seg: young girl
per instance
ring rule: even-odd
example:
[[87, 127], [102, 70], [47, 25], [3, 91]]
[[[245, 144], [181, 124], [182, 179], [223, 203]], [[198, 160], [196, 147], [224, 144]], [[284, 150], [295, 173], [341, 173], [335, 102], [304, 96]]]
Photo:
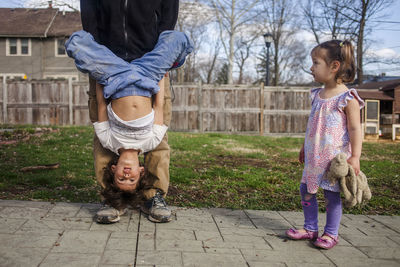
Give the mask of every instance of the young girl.
[[[295, 240], [313, 240], [316, 247], [327, 249], [334, 247], [338, 242], [338, 231], [342, 214], [342, 207], [338, 182], [332, 186], [322, 178], [332, 159], [341, 152], [348, 153], [348, 162], [358, 175], [360, 168], [360, 159], [362, 143], [362, 138], [360, 120], [360, 109], [364, 104], [355, 89], [348, 89], [345, 84], [354, 80], [355, 74], [355, 68], [353, 47], [349, 41], [331, 40], [317, 46], [311, 51], [312, 62], [311, 71], [315, 81], [322, 83], [324, 87], [311, 90], [312, 107], [307, 126], [305, 141], [299, 155], [299, 161], [305, 164], [300, 187], [301, 199], [305, 219], [304, 228], [299, 230], [291, 229], [285, 231], [288, 237]], [[319, 187], [323, 188], [326, 205], [327, 220], [322, 237], [318, 237], [318, 206], [316, 196]]]

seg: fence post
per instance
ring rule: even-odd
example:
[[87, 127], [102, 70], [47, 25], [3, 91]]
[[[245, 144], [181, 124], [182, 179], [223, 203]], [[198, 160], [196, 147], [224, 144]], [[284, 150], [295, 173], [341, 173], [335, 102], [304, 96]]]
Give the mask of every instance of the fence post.
[[72, 77], [70, 77], [68, 78], [68, 82], [69, 102], [69, 123], [72, 127], [73, 123], [73, 94], [72, 81]]
[[264, 133], [264, 84], [265, 83], [261, 82], [260, 87], [260, 122], [259, 126], [260, 134], [262, 137]]
[[7, 110], [8, 94], [7, 90], [6, 75], [3, 75], [2, 79], [3, 87], [3, 123], [6, 124], [8, 119], [7, 116], [8, 118]]
[[198, 113], [198, 128], [199, 132], [203, 132], [203, 119], [201, 107], [202, 105], [202, 83], [200, 80], [197, 87], [197, 95]]

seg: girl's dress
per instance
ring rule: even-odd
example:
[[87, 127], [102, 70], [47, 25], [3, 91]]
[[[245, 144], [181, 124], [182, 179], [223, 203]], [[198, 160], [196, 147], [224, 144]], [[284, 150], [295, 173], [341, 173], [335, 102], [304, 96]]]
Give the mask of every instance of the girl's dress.
[[305, 141], [304, 145], [305, 165], [301, 182], [307, 184], [307, 192], [311, 194], [317, 193], [319, 186], [324, 189], [336, 192], [340, 192], [338, 183], [331, 186], [328, 181], [322, 178], [329, 165], [331, 160], [339, 153], [346, 153], [350, 158], [351, 154], [351, 150], [349, 134], [347, 130], [347, 118], [344, 109], [347, 105], [348, 101], [353, 99], [357, 99], [362, 109], [364, 103], [357, 93], [356, 89], [350, 89], [347, 91], [328, 99], [320, 99], [319, 94], [322, 88], [316, 88], [311, 90], [311, 95], [312, 107], [307, 126]]

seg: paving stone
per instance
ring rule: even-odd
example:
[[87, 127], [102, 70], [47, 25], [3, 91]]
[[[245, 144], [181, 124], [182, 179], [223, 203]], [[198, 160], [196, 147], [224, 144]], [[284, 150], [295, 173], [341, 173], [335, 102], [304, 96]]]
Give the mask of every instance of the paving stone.
[[71, 230], [67, 230], [63, 235], [59, 242], [59, 246], [53, 248], [52, 252], [65, 252], [88, 253], [101, 253], [104, 249], [107, 241], [111, 233], [104, 231], [105, 232], [99, 231], [89, 231]]
[[387, 247], [359, 247], [360, 250], [367, 254], [370, 258], [383, 259], [395, 259], [400, 260], [400, 249], [399, 247], [395, 248]]
[[388, 238], [392, 240], [398, 244], [400, 245], [400, 235], [391, 235], [389, 236], [385, 236]]
[[135, 251], [119, 250], [106, 250], [101, 260], [101, 264], [107, 265], [111, 264], [118, 265], [116, 264], [123, 265], [129, 265], [133, 266], [135, 261]]
[[137, 265], [154, 265], [158, 266], [160, 265], [177, 266], [175, 267], [183, 266], [182, 261], [182, 254], [181, 252], [173, 251], [151, 251], [153, 252], [145, 251], [138, 251], [137, 257], [136, 261]]
[[224, 267], [222, 266], [231, 267], [246, 267], [248, 266], [246, 262], [240, 254], [224, 254], [196, 253], [182, 252], [183, 262], [183, 266], [204, 266], [206, 267], [213, 266]]
[[262, 243], [244, 242], [223, 242], [211, 240], [209, 241], [203, 241], [203, 247], [208, 248], [216, 248], [237, 249], [256, 249], [271, 250], [271, 249], [270, 245], [266, 242]]
[[122, 232], [128, 231], [128, 227], [130, 219], [130, 217], [124, 215], [120, 217], [120, 221], [116, 223], [108, 224], [100, 224], [95, 222], [91, 225], [90, 230], [93, 231], [124, 231]]
[[192, 252], [204, 252], [203, 246], [203, 242], [202, 241], [192, 240], [171, 240], [165, 239], [161, 240], [157, 239], [156, 242], [156, 250], [163, 251], [171, 251]]
[[101, 208], [101, 204], [82, 204], [80, 209], [76, 215], [76, 217], [85, 218], [94, 218], [95, 215], [97, 211]]
[[49, 211], [49, 209], [47, 208], [26, 207], [16, 207], [12, 206], [14, 207], [4, 207], [0, 212], [0, 217], [5, 218], [28, 218], [26, 217], [33, 218], [43, 218]]
[[229, 255], [236, 254], [241, 255], [241, 253], [239, 249], [235, 248], [211, 248], [203, 246], [204, 249], [206, 253], [221, 254]]
[[255, 224], [258, 229], [287, 229], [291, 228], [291, 226], [287, 221], [283, 219], [279, 220], [271, 219], [252, 219], [253, 223]]
[[183, 208], [179, 207], [174, 209], [175, 214], [178, 220], [181, 218], [179, 217], [210, 217], [210, 219], [212, 215], [211, 214], [207, 209], [191, 208]]
[[185, 218], [183, 221], [181, 217], [180, 219], [176, 221], [174, 220], [168, 223], [158, 224], [157, 223], [157, 228], [162, 229], [166, 229], [185, 230], [198, 230], [209, 231], [207, 230], [214, 231], [218, 231], [218, 229], [215, 223], [213, 222], [199, 222], [197, 218], [196, 220], [194, 217], [182, 217]]
[[374, 267], [378, 266], [387, 267], [398, 267], [400, 264], [400, 262], [399, 262], [395, 260], [383, 260], [367, 258], [368, 259], [358, 259], [353, 261], [348, 258], [340, 257], [331, 260], [337, 265], [335, 266], [344, 267]]
[[[335, 264], [331, 263], [307, 263], [307, 267], [327, 267], [336, 266]], [[304, 267], [304, 264], [300, 263], [286, 262], [285, 266], [286, 265], [288, 267]]]
[[156, 240], [161, 239], [180, 240], [196, 240], [195, 237], [194, 231], [192, 230], [183, 230], [157, 229], [156, 234]]
[[[311, 263], [315, 264], [316, 263], [320, 263], [327, 264], [331, 263], [329, 259], [322, 254], [318, 249], [313, 249], [306, 251], [304, 250], [288, 249], [285, 251], [264, 250], [250, 249], [252, 250], [246, 249], [241, 249], [243, 255], [245, 259], [249, 262], [260, 262], [271, 263], [269, 262], [282, 263], [289, 262], [306, 264]], [[290, 257], [287, 256], [290, 255]]]
[[221, 236], [220, 232], [216, 231], [206, 231], [196, 230], [194, 232], [195, 234], [196, 240], [206, 241], [205, 240], [209, 241], [210, 240], [223, 241], [222, 237]]
[[217, 224], [219, 228], [245, 228], [254, 229], [256, 228], [252, 221], [246, 216], [223, 216], [217, 215], [215, 216], [214, 216], [216, 224]]
[[50, 209], [50, 210], [45, 216], [45, 218], [52, 218], [69, 217], [73, 217], [77, 215], [81, 208], [81, 206], [80, 204], [70, 203], [56, 203], [54, 207]]
[[225, 208], [210, 208], [209, 211], [210, 214], [218, 216], [238, 216], [247, 217], [247, 216], [243, 210], [223, 209]]
[[73, 229], [86, 230], [90, 229], [91, 226], [93, 222], [91, 219], [87, 218], [77, 218], [43, 219], [38, 219], [32, 218], [27, 221], [21, 228], [23, 230], [39, 229], [46, 230], [56, 230]]
[[101, 254], [95, 254], [63, 253], [50, 253], [40, 265], [40, 267], [52, 267], [56, 266], [69, 267], [88, 267], [97, 266], [100, 262]]
[[393, 230], [394, 230], [400, 234], [400, 216], [391, 216], [373, 215], [368, 215], [368, 217], [385, 225]]
[[119, 237], [115, 238], [110, 238], [107, 243], [106, 247], [106, 251], [109, 250], [125, 250], [133, 252], [136, 250], [137, 240], [136, 238], [126, 238]]
[[138, 247], [138, 251], [154, 251], [156, 248], [155, 238], [155, 234], [150, 232], [144, 232], [146, 233], [141, 232], [139, 235]]
[[112, 232], [110, 236], [110, 239], [119, 239], [117, 238], [126, 239], [137, 239], [137, 232], [122, 231], [120, 232]]
[[262, 237], [268, 235], [275, 234], [274, 230], [272, 229], [268, 229], [260, 228], [262, 229], [244, 228], [221, 228], [220, 231], [222, 235], [236, 235], [243, 236], [258, 236]]
[[13, 200], [0, 200], [0, 206], [11, 207], [28, 207], [45, 209], [49, 209], [55, 205], [48, 202], [31, 201]]
[[223, 237], [224, 241], [229, 243], [229, 242], [233, 243], [234, 242], [251, 243], [263, 246], [268, 244], [263, 237], [255, 236], [248, 236], [230, 235], [223, 235]]
[[38, 266], [48, 253], [50, 249], [46, 248], [20, 248], [16, 250], [15, 248], [2, 248], [0, 251], [0, 265], [3, 267], [27, 266]]
[[384, 236], [369, 236], [349, 235], [341, 235], [343, 238], [354, 246], [376, 247], [396, 247], [400, 249], [400, 245], [395, 242]]
[[341, 247], [337, 246], [332, 249], [326, 250], [320, 250], [323, 254], [327, 256], [330, 260], [334, 261], [334, 259], [339, 258], [351, 259], [352, 260], [357, 261], [360, 259], [367, 259], [368, 257], [367, 255], [356, 248], [352, 247]]
[[260, 210], [245, 210], [245, 213], [252, 219], [265, 219], [263, 218], [279, 220], [285, 219], [276, 211]]
[[0, 234], [0, 247], [27, 248], [51, 248], [55, 243], [60, 236], [57, 234], [52, 236], [26, 233], [22, 234]]
[[13, 233], [17, 231], [25, 222], [26, 224], [27, 219], [20, 219], [4, 218], [0, 218], [0, 233]]

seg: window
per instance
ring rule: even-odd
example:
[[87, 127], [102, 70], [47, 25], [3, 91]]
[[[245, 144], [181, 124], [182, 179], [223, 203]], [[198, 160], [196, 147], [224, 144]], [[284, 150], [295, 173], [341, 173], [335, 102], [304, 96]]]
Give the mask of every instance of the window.
[[6, 55], [9, 56], [30, 56], [31, 54], [31, 42], [29, 38], [8, 38], [7, 41]]
[[12, 55], [16, 55], [17, 53], [17, 39], [15, 38], [10, 38], [9, 41], [9, 54]]
[[28, 55], [29, 53], [29, 40], [25, 38], [23, 39], [21, 39], [21, 54], [24, 55]]
[[57, 38], [56, 41], [56, 56], [66, 56], [65, 46], [66, 38]]

